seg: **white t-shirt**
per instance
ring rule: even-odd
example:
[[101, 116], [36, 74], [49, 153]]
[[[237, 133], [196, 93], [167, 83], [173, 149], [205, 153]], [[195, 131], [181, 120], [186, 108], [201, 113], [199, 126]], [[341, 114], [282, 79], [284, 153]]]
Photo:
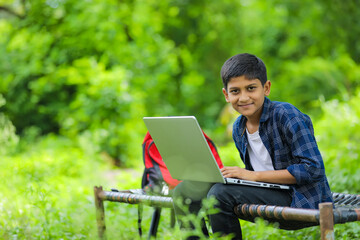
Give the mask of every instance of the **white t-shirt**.
[[250, 162], [255, 172], [256, 171], [261, 171], [274, 170], [274, 167], [273, 167], [271, 158], [268, 151], [267, 150], [261, 139], [258, 131], [252, 134], [249, 133], [247, 129], [246, 130], [248, 141], [248, 151], [250, 159]]

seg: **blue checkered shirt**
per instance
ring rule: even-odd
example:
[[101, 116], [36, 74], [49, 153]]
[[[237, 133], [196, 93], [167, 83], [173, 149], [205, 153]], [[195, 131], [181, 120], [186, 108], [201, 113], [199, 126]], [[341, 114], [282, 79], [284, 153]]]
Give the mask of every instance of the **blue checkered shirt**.
[[[265, 97], [265, 99], [259, 127], [259, 133], [263, 143], [271, 156], [273, 166], [275, 170], [287, 169], [295, 178], [297, 183], [291, 186], [292, 190], [292, 200], [291, 207], [317, 209], [319, 204], [323, 202], [333, 202], [329, 185], [325, 174], [325, 170], [323, 161], [314, 136], [314, 132], [311, 120], [308, 116], [302, 113], [292, 105], [287, 103], [271, 101]], [[250, 161], [247, 149], [248, 144], [246, 131], [246, 118], [243, 116], [239, 116], [233, 126], [233, 137], [236, 146], [245, 165], [246, 169], [253, 170]]]

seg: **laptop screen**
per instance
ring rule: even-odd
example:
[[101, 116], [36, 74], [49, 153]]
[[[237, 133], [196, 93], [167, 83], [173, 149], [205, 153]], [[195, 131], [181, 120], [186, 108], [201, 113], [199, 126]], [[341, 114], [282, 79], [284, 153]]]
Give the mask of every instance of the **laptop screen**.
[[222, 175], [214, 157], [197, 121], [194, 116], [181, 116], [179, 117], [144, 117], [143, 119], [147, 128], [155, 143], [172, 177], [181, 180], [187, 180], [207, 182], [213, 182], [226, 183]]

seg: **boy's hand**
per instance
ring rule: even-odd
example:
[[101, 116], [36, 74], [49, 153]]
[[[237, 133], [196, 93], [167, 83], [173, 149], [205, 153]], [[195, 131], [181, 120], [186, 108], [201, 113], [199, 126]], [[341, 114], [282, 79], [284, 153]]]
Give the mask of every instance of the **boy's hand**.
[[245, 180], [255, 181], [266, 182], [282, 184], [295, 184], [297, 183], [295, 177], [289, 173], [290, 172], [286, 169], [279, 170], [259, 171], [251, 171], [235, 166], [233, 167], [223, 167], [221, 170], [222, 175], [227, 178], [237, 178]]
[[237, 178], [246, 180], [255, 181], [253, 171], [246, 170], [246, 169], [235, 166], [231, 167], [223, 167], [221, 170], [222, 175], [227, 178]]

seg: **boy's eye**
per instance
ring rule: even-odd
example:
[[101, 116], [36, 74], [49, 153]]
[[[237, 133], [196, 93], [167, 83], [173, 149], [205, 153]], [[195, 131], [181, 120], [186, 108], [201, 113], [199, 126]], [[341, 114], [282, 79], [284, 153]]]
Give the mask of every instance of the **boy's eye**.
[[251, 86], [247, 88], [249, 89], [247, 90], [252, 91], [256, 89], [256, 87], [255, 86]]
[[229, 93], [235, 94], [239, 92], [239, 90], [238, 89], [234, 89], [229, 91], [231, 92]]

